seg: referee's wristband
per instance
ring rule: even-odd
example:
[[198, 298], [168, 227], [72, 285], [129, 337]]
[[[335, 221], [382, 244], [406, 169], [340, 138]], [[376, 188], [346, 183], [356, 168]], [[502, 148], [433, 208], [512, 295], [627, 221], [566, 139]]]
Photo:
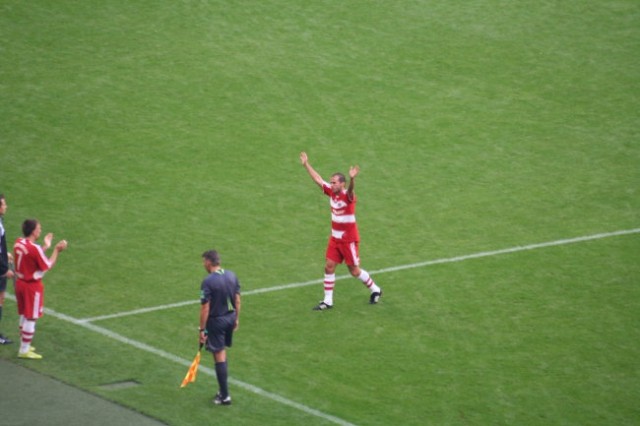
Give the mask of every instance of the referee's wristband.
[[207, 334], [207, 330], [202, 328], [201, 329], [200, 327], [199, 332]]

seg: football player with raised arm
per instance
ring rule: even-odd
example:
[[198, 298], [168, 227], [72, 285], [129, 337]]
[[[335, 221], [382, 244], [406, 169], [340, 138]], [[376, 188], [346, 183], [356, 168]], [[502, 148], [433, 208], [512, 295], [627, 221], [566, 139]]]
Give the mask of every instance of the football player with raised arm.
[[369, 303], [377, 305], [382, 295], [382, 291], [371, 278], [368, 272], [360, 267], [359, 250], [359, 234], [356, 222], [355, 211], [357, 199], [354, 190], [356, 177], [359, 172], [359, 166], [351, 166], [349, 172], [349, 185], [346, 184], [346, 177], [341, 173], [332, 174], [330, 181], [326, 182], [310, 165], [307, 153], [303, 152], [299, 155], [301, 163], [305, 168], [312, 179], [330, 199], [331, 219], [331, 234], [326, 251], [326, 257], [324, 281], [324, 299], [313, 310], [324, 310], [331, 309], [334, 303], [333, 296], [335, 284], [335, 274], [336, 266], [344, 262], [348, 268], [351, 275], [361, 281], [370, 291]]

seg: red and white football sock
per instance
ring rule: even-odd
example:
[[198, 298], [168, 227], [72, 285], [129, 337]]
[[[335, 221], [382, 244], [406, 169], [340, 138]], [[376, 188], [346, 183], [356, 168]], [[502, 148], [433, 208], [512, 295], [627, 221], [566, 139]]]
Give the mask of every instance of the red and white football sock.
[[324, 283], [324, 303], [331, 306], [333, 305], [333, 293], [335, 285], [335, 274], [325, 274]]
[[36, 323], [35, 321], [25, 320], [22, 325], [21, 338], [21, 344], [20, 348], [19, 353], [23, 354], [28, 353], [35, 333], [35, 327]]
[[380, 288], [378, 287], [370, 276], [368, 272], [362, 269], [361, 268], [361, 273], [358, 277], [358, 279], [362, 281], [365, 286], [372, 292], [370, 293], [379, 292], [380, 292]]

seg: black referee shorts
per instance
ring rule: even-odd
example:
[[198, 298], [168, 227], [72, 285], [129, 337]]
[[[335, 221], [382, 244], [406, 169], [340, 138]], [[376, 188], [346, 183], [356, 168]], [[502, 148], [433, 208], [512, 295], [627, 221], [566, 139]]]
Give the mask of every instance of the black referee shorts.
[[222, 351], [225, 347], [231, 347], [234, 328], [235, 326], [236, 314], [235, 312], [231, 312], [223, 316], [209, 318], [207, 322], [207, 337], [206, 348], [208, 351], [216, 353]]

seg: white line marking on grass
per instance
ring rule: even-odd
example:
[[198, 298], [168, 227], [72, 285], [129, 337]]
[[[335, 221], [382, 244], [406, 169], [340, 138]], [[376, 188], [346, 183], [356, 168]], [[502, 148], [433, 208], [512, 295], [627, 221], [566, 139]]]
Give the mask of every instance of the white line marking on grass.
[[186, 301], [180, 302], [159, 306], [143, 308], [138, 309], [121, 313], [111, 314], [76, 320], [79, 323], [85, 323], [102, 320], [109, 319], [117, 318], [125, 316], [134, 315], [144, 313], [152, 312], [157, 310], [161, 310], [184, 306], [199, 303], [199, 300], [191, 301]]
[[434, 265], [438, 264], [458, 262], [466, 260], [512, 253], [520, 252], [555, 246], [565, 245], [611, 237], [631, 234], [640, 233], [640, 228], [625, 230], [596, 234], [593, 235], [559, 240], [509, 248], [466, 255], [450, 258], [440, 259], [387, 268], [371, 272], [371, 274], [377, 274]]
[[[374, 275], [441, 264], [459, 262], [467, 260], [513, 253], [555, 246], [565, 245], [594, 240], [618, 236], [640, 233], [640, 228], [624, 230], [579, 237], [513, 247], [504, 249], [480, 252], [472, 254], [433, 260], [369, 271], [370, 274]], [[191, 300], [176, 303], [151, 307], [82, 319], [77, 321], [84, 323], [108, 319], [118, 318], [133, 315], [184, 306], [199, 303], [199, 300]], [[315, 280], [288, 284], [265, 288], [261, 288], [243, 292], [243, 296], [297, 288], [323, 283], [323, 279], [317, 279]], [[336, 281], [351, 278], [351, 275], [341, 275], [336, 277]]]
[[[186, 367], [190, 366], [192, 361], [177, 356], [146, 344], [126, 337], [102, 327], [89, 323], [85, 320], [80, 320], [55, 311], [49, 308], [44, 309], [46, 314], [56, 318], [87, 329], [103, 336], [120, 342], [155, 355]], [[282, 404], [342, 426], [355, 426], [354, 424], [299, 403], [293, 401], [274, 393], [266, 391], [254, 385], [229, 377], [228, 381], [232, 384], [245, 390]], [[201, 365], [199, 371], [215, 378], [216, 373], [214, 369]], [[7, 297], [15, 302], [15, 296], [7, 293]], [[176, 388], [180, 384], [176, 382]]]

